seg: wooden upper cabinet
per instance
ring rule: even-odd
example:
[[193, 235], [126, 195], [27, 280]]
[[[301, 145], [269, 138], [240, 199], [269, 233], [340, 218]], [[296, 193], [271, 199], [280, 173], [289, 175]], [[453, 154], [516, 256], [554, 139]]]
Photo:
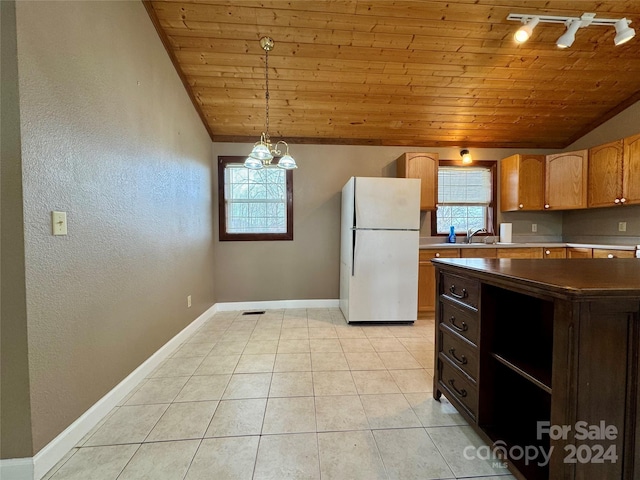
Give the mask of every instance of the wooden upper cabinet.
[[544, 206], [545, 173], [545, 155], [535, 155], [515, 154], [500, 161], [500, 201], [501, 211], [538, 210], [542, 210]]
[[562, 210], [587, 208], [588, 164], [588, 150], [579, 150], [581, 151], [568, 152], [546, 156], [545, 180], [545, 209]]
[[434, 153], [405, 153], [397, 159], [397, 176], [401, 178], [417, 178], [421, 180], [421, 193], [420, 210], [436, 210], [437, 198], [438, 158], [438, 154]]
[[623, 139], [623, 189], [622, 187], [623, 194], [624, 204], [640, 204], [640, 134]]
[[612, 206], [616, 204], [620, 204], [623, 197], [622, 191], [623, 171], [623, 141], [619, 140], [594, 147], [589, 150], [588, 193], [588, 207], [599, 207]]

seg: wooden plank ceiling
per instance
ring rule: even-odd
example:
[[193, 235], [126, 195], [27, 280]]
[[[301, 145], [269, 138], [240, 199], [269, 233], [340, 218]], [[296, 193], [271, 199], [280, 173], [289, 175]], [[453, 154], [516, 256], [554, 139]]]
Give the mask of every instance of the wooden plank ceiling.
[[[258, 40], [265, 35], [273, 38], [276, 46], [269, 54], [270, 130], [272, 139], [283, 138], [292, 143], [484, 147], [562, 148], [640, 99], [640, 0], [561, 1], [456, 0], [394, 1], [372, 0], [154, 1], [145, 1], [145, 5], [214, 141], [256, 141], [264, 129], [265, 113], [264, 53]], [[639, 35], [622, 46], [614, 47], [615, 28], [602, 25], [579, 29], [572, 47], [561, 51], [554, 43], [565, 30], [562, 24], [538, 24], [529, 42], [518, 46], [512, 38], [520, 23], [505, 20], [509, 13], [579, 16], [591, 11], [601, 18], [629, 18]]]

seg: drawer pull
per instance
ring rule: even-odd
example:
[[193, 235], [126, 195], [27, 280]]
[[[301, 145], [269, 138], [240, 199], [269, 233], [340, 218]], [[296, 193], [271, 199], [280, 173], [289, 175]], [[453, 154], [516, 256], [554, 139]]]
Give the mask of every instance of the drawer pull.
[[459, 396], [463, 398], [467, 396], [467, 392], [464, 388], [460, 390], [459, 390], [456, 388], [454, 379], [449, 379], [448, 383]]
[[460, 358], [456, 356], [454, 348], [449, 348], [449, 353], [454, 360], [461, 365], [465, 365], [468, 363], [467, 359], [464, 354]]
[[464, 332], [468, 330], [468, 326], [463, 320], [461, 326], [458, 326], [455, 322], [456, 318], [452, 315], [449, 319], [450, 324], [457, 330], [461, 332]]
[[449, 289], [450, 292], [452, 296], [459, 299], [463, 299], [468, 297], [468, 293], [466, 289], [464, 287], [462, 290], [461, 294], [458, 294], [455, 292], [456, 288], [455, 284], [452, 284]]

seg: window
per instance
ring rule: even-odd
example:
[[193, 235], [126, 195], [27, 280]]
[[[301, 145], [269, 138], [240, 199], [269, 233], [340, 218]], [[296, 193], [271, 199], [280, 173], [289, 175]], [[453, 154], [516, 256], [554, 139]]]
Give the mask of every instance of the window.
[[495, 162], [482, 162], [476, 161], [473, 166], [463, 166], [447, 161], [441, 161], [438, 171], [438, 207], [432, 218], [432, 232], [439, 234], [449, 234], [450, 227], [454, 226], [456, 234], [466, 234], [469, 229], [475, 230], [484, 228], [491, 233], [495, 232], [494, 213], [496, 201], [494, 188], [496, 167]]
[[219, 237], [221, 241], [248, 240], [293, 240], [293, 204], [292, 171], [275, 167], [256, 170], [246, 169], [243, 164], [246, 157], [218, 157]]

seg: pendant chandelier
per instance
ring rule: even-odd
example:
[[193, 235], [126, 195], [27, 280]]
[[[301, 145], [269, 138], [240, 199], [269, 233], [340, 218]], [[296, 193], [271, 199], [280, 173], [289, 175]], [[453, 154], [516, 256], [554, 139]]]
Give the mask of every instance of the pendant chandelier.
[[[289, 154], [289, 147], [287, 143], [281, 140], [272, 145], [269, 133], [269, 92], [268, 69], [268, 59], [269, 51], [273, 49], [274, 45], [274, 41], [269, 37], [261, 37], [260, 44], [265, 53], [265, 83], [266, 87], [265, 96], [266, 103], [265, 130], [261, 135], [260, 140], [254, 144], [254, 147], [244, 163], [244, 167], [255, 170], [271, 166], [271, 162], [275, 156], [281, 156], [276, 166], [285, 169], [293, 169], [297, 168], [296, 162]], [[282, 157], [282, 151], [278, 148], [281, 143], [286, 147], [285, 153]]]

